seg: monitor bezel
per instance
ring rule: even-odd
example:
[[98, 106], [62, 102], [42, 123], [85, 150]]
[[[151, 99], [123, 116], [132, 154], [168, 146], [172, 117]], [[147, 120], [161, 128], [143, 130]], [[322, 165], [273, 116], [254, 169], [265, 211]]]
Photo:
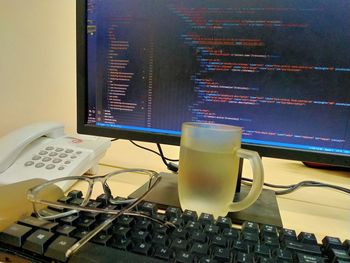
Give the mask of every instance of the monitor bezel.
[[[104, 127], [96, 126], [87, 123], [87, 113], [86, 109], [87, 103], [87, 62], [87, 37], [86, 16], [87, 0], [76, 0], [76, 49], [77, 55], [76, 59], [77, 75], [77, 132], [83, 134], [93, 135], [114, 138], [149, 142], [173, 145], [180, 145], [180, 137], [181, 136], [157, 133], [150, 133], [146, 132]], [[242, 148], [253, 150], [258, 152], [263, 157], [269, 157], [281, 159], [295, 160], [299, 161], [308, 162], [319, 163], [333, 166], [350, 167], [350, 156], [332, 153], [326, 153], [315, 151], [309, 151], [297, 149], [276, 147], [274, 146], [265, 146], [256, 144], [242, 143]]]

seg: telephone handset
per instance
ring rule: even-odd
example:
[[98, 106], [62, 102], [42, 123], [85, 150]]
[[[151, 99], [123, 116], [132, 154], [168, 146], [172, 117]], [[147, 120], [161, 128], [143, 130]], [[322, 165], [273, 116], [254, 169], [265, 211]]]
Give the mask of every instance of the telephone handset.
[[[109, 139], [91, 136], [83, 135], [68, 136], [64, 134], [64, 128], [62, 124], [51, 122], [37, 123], [26, 126], [12, 132], [0, 138], [0, 185], [14, 183], [35, 178], [40, 178], [48, 180], [73, 175], [81, 175], [89, 171], [94, 173], [98, 162], [102, 157], [111, 143]], [[67, 184], [66, 188], [70, 187]]]

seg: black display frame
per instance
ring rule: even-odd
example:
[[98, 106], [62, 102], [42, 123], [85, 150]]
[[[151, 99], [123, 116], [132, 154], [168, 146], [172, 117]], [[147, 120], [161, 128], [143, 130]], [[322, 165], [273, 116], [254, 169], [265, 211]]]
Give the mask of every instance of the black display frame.
[[[87, 5], [86, 0], [76, 0], [76, 28], [77, 58], [76, 57], [77, 74], [77, 133], [108, 137], [122, 139], [141, 141], [173, 145], [180, 145], [180, 136], [157, 133], [152, 133], [114, 128], [95, 126], [87, 123], [87, 48], [87, 38], [86, 11]], [[331, 166], [350, 167], [350, 156], [342, 154], [320, 152], [278, 147], [274, 146], [265, 146], [257, 144], [242, 143], [242, 148], [253, 150], [258, 152], [263, 157], [269, 157], [281, 159], [295, 160], [299, 161], [325, 164]]]

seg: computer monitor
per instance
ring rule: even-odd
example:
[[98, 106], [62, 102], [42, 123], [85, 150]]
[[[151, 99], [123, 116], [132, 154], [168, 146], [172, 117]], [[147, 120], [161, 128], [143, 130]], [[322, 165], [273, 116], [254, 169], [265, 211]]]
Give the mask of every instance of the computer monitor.
[[77, 0], [77, 90], [78, 132], [87, 134], [176, 145], [180, 142], [181, 124], [186, 121], [223, 123], [243, 127], [242, 147], [258, 151], [263, 156], [321, 163], [350, 167], [350, 2], [346, 0], [319, 0], [315, 1], [293, 0], [136, 0]]

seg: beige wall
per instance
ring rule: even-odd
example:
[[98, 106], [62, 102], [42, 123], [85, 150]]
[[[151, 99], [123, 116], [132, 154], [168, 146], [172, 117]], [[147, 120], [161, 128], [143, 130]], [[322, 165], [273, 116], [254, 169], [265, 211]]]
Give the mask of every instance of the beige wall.
[[0, 79], [1, 91], [0, 102], [1, 118], [0, 135], [22, 125], [36, 121], [52, 120], [63, 122], [68, 131], [75, 131], [75, 6], [75, 0], [0, 0]]
[[[1, 119], [0, 124], [0, 136], [16, 128], [35, 121], [58, 121], [64, 123], [67, 134], [76, 132], [76, 87], [75, 0], [0, 0], [0, 85], [1, 89], [0, 102]], [[137, 148], [126, 141], [115, 141], [102, 162], [122, 166], [151, 168], [161, 170], [165, 169], [159, 157]], [[172, 157], [177, 158], [178, 152], [177, 147], [165, 147], [165, 152]]]

